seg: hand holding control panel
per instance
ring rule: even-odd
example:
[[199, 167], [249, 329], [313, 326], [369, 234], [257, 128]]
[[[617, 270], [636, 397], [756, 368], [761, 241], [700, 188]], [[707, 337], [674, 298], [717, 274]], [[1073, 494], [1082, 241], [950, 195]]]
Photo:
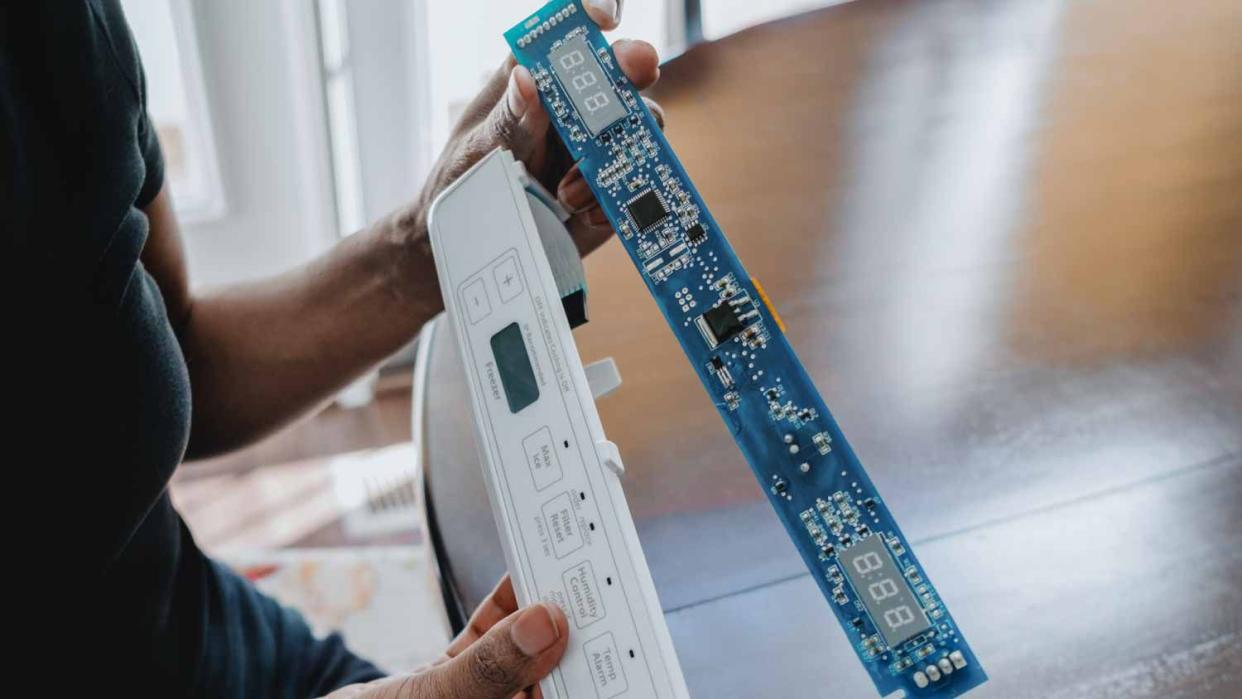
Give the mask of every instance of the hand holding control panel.
[[[541, 685], [545, 698], [684, 697], [688, 694], [618, 477], [623, 471], [617, 447], [606, 439], [593, 401], [592, 382], [581, 364], [544, 246], [566, 230], [548, 230], [559, 218], [533, 207], [547, 207], [548, 195], [538, 196], [527, 191], [536, 186], [507, 151], [498, 150], [483, 159], [436, 200], [430, 218], [430, 233], [446, 309], [456, 334], [469, 383], [479, 449], [490, 497], [518, 600], [524, 605], [540, 600], [560, 605], [571, 623], [569, 646], [559, 667]], [[615, 369], [606, 367], [592, 371], [601, 390], [617, 382]]]

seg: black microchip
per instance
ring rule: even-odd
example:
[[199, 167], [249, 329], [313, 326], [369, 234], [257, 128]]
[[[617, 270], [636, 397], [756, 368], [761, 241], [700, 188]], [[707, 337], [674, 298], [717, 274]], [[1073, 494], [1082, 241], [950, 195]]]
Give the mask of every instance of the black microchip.
[[634, 222], [640, 231], [648, 230], [668, 217], [668, 212], [664, 204], [654, 190], [649, 190], [627, 203], [627, 209]]
[[707, 238], [707, 231], [701, 223], [696, 223], [687, 230], [687, 238], [691, 243], [698, 244]]
[[702, 317], [708, 329], [711, 333], [717, 344], [723, 343], [740, 333], [744, 327], [742, 322], [739, 318], [736, 310], [730, 303], [724, 303], [705, 312]]

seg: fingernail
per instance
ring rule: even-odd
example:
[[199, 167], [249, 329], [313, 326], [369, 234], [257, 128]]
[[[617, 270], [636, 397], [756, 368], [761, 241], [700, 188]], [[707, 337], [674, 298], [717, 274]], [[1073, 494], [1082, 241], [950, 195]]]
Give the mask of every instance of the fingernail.
[[517, 80], [517, 71], [522, 68], [514, 68], [510, 75], [506, 91], [506, 98], [510, 111], [516, 116], [520, 117], [524, 115], [526, 108], [526, 102], [520, 91]]
[[511, 628], [511, 637], [516, 646], [528, 657], [534, 657], [553, 645], [559, 639], [560, 633], [549, 609], [546, 604], [541, 603], [524, 610]]
[[584, 208], [594, 200], [588, 184], [580, 173], [573, 177], [560, 188], [559, 196], [562, 203], [574, 213]]
[[589, 4], [599, 11], [616, 21], [618, 20], [618, 6], [616, 0], [587, 0]]

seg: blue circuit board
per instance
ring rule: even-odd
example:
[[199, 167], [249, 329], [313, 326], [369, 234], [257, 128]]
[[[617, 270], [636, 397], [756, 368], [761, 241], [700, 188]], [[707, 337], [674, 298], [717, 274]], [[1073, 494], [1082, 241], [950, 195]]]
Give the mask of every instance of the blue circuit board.
[[518, 61], [532, 72], [552, 123], [575, 159], [695, 370], [881, 695], [904, 690], [908, 696], [955, 697], [986, 681], [986, 675], [882, 499], [847, 442], [785, 336], [783, 326], [758, 283], [750, 278], [637, 92], [618, 67], [608, 43], [577, 0], [554, 0], [504, 34]]

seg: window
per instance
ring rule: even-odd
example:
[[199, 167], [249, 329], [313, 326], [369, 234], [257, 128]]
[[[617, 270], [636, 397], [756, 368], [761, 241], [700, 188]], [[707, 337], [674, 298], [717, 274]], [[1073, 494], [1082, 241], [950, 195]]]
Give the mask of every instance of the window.
[[355, 104], [354, 79], [347, 9], [344, 0], [318, 0], [318, 26], [322, 65], [323, 85], [331, 154], [338, 234], [345, 236], [362, 229], [366, 222]]
[[148, 111], [159, 136], [165, 160], [165, 175], [180, 219], [187, 222], [198, 222], [220, 218], [225, 212], [225, 201], [219, 174], [209, 112], [203, 82], [193, 18], [187, 0], [122, 0], [123, 9], [142, 55], [147, 82]]

